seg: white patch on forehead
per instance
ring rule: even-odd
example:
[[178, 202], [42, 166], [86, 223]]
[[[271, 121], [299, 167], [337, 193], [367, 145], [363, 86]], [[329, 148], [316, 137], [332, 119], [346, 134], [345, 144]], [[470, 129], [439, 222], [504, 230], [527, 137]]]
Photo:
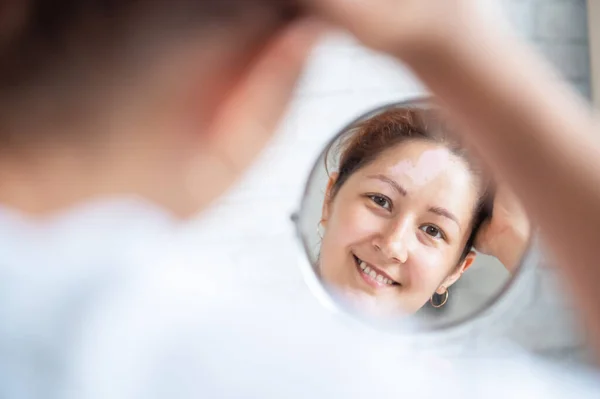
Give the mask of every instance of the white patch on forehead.
[[422, 185], [426, 184], [440, 175], [449, 166], [451, 154], [444, 148], [438, 148], [424, 151], [420, 156], [416, 164], [414, 164], [412, 160], [404, 160], [399, 162], [390, 169], [392, 173], [400, 173], [406, 176], [416, 185]]

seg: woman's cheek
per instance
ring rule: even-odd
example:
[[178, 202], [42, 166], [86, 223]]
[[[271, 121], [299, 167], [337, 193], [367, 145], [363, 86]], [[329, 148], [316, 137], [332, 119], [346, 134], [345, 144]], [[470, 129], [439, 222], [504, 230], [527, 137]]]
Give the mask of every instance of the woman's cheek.
[[411, 281], [414, 286], [423, 289], [436, 289], [438, 284], [444, 277], [444, 266], [443, 259], [440, 252], [427, 247], [426, 249], [422, 249], [413, 254], [411, 273]]
[[359, 202], [353, 202], [341, 209], [338, 218], [341, 229], [346, 235], [358, 238], [380, 230], [380, 219], [365, 205]]

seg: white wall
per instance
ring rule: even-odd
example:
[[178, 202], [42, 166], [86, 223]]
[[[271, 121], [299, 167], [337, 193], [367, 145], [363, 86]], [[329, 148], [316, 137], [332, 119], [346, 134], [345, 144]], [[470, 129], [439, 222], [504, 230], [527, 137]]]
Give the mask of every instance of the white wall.
[[[289, 215], [296, 209], [307, 174], [324, 144], [349, 120], [374, 106], [424, 93], [422, 86], [398, 63], [358, 46], [350, 38], [339, 36], [326, 41], [316, 49], [298, 92], [278, 135], [249, 173], [227, 197], [193, 227], [196, 241], [209, 245], [230, 261], [238, 276], [260, 289], [294, 298], [308, 295], [297, 267], [298, 248]], [[585, 0], [503, 0], [504, 5], [519, 32], [555, 64], [580, 92], [589, 97], [589, 65]], [[470, 344], [491, 341], [495, 335], [505, 334], [532, 349], [567, 361], [581, 353], [581, 339], [573, 330], [571, 317], [563, 308], [567, 308], [552, 272], [540, 271], [538, 282], [532, 287], [531, 296], [523, 300], [522, 309], [515, 309], [516, 319], [489, 332], [473, 332]]]
[[597, 107], [600, 103], [600, 3], [596, 0], [587, 0], [588, 18], [589, 43], [591, 63], [591, 84], [594, 102]]

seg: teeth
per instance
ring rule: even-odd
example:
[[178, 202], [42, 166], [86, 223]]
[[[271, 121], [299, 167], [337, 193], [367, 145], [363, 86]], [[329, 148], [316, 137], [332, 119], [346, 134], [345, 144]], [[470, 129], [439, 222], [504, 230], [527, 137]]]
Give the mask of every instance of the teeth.
[[393, 285], [394, 283], [392, 280], [378, 273], [364, 262], [365, 261], [359, 260], [359, 268], [367, 275], [368, 275], [373, 279], [381, 283], [383, 283], [387, 285]]

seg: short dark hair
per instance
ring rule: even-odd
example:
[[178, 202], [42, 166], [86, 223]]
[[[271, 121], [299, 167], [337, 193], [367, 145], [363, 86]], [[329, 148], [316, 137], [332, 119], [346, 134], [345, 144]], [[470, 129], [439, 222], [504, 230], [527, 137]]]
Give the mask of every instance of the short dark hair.
[[280, 15], [282, 21], [293, 17], [300, 11], [294, 0], [79, 0], [6, 0], [0, 6], [0, 89], [7, 85], [20, 84], [22, 79], [47, 63], [71, 50], [70, 46], [92, 45], [96, 47], [117, 45], [129, 34], [134, 34], [130, 26], [145, 22], [160, 35], [166, 30], [195, 28], [205, 25], [224, 25], [257, 9], [271, 10]]
[[[119, 65], [116, 61], [125, 63], [127, 58], [144, 51], [145, 45], [154, 46], [165, 41], [180, 43], [184, 32], [194, 33], [201, 40], [219, 40], [219, 32], [226, 31], [230, 34], [240, 25], [250, 26], [255, 18], [258, 31], [264, 28], [266, 35], [274, 33], [277, 29], [298, 16], [301, 12], [298, 0], [3, 0], [0, 4], [0, 129], [4, 129], [12, 114], [11, 109], [25, 112], [30, 99], [40, 99], [37, 90], [53, 89], [48, 101], [57, 101], [61, 94], [66, 95], [69, 89], [77, 90], [93, 83], [87, 81], [89, 73], [101, 73], [111, 77], [113, 65]], [[273, 22], [273, 27], [268, 26], [256, 16], [264, 16]], [[94, 96], [91, 92], [82, 92], [83, 95]], [[137, 65], [143, 66], [143, 62], [136, 59]], [[240, 37], [244, 30], [240, 28]], [[262, 39], [256, 38], [257, 43]]]

